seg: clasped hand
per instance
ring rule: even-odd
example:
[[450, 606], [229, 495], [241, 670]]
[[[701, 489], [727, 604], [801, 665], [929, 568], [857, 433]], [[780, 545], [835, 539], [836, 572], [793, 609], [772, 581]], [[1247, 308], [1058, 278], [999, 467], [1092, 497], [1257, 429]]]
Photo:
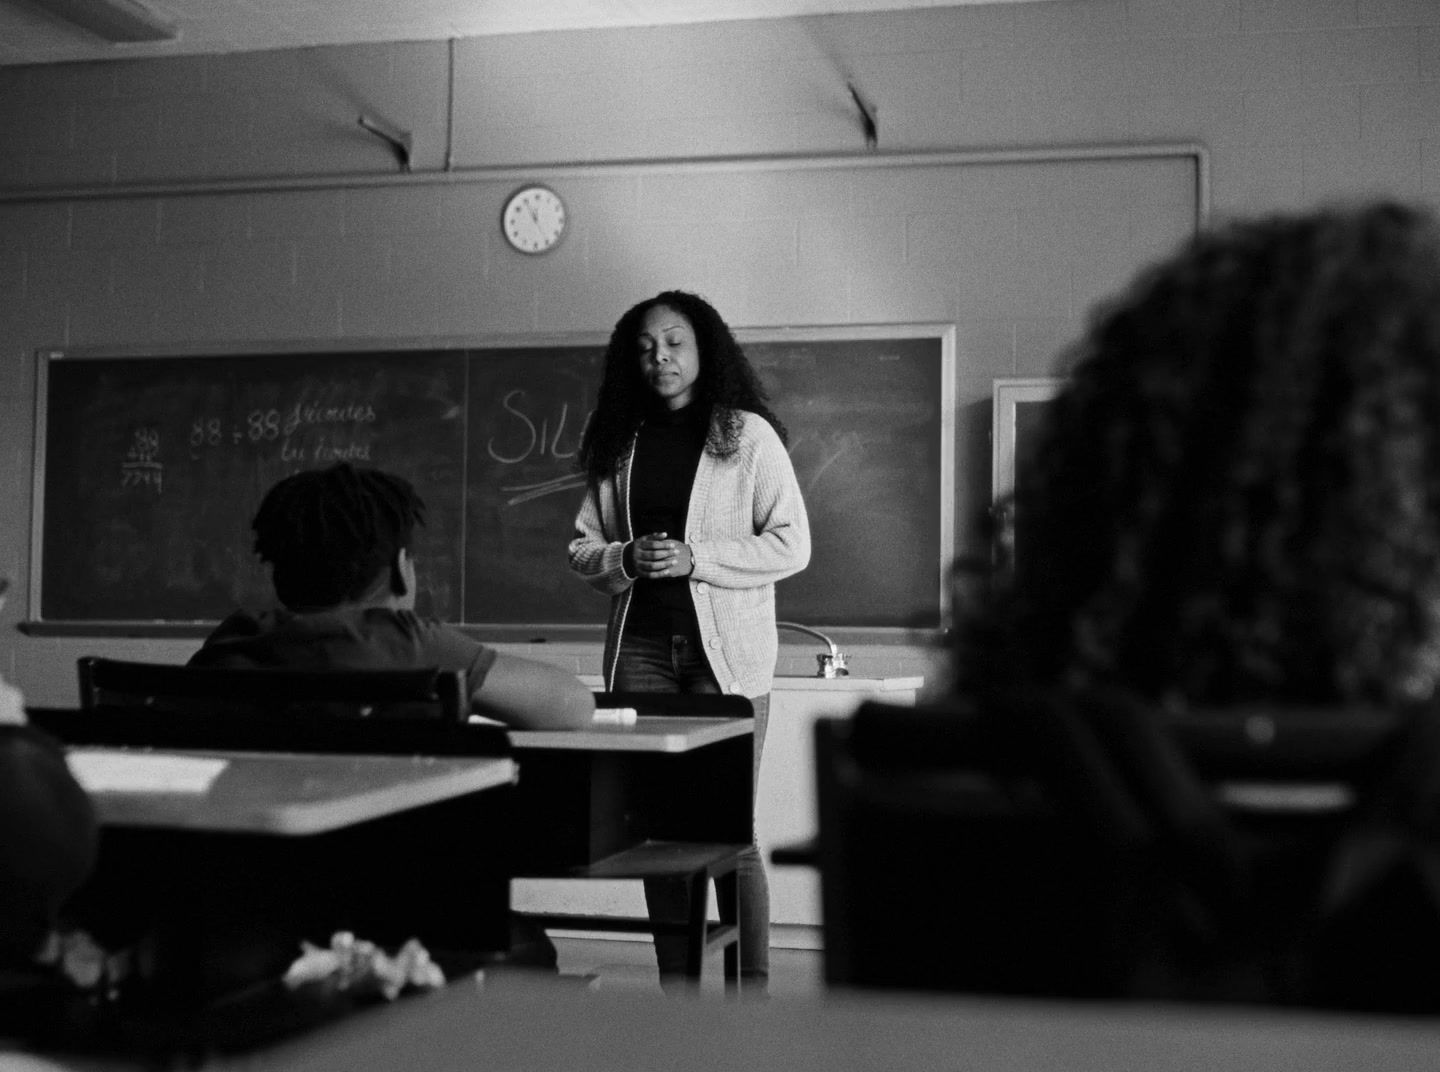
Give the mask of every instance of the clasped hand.
[[689, 546], [682, 541], [669, 539], [663, 531], [639, 537], [634, 541], [634, 564], [639, 577], [651, 579], [675, 578], [688, 576], [693, 570], [693, 559]]

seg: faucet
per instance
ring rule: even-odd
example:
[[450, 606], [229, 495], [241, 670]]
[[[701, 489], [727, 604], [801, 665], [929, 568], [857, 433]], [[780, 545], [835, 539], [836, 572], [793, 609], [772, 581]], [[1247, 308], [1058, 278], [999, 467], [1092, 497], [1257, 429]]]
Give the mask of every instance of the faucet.
[[835, 642], [822, 632], [794, 622], [784, 621], [776, 621], [777, 629], [789, 629], [809, 635], [823, 641], [829, 648], [828, 653], [817, 655], [818, 668], [816, 676], [822, 678], [834, 678], [848, 675], [847, 663], [848, 657], [845, 653], [840, 652]]

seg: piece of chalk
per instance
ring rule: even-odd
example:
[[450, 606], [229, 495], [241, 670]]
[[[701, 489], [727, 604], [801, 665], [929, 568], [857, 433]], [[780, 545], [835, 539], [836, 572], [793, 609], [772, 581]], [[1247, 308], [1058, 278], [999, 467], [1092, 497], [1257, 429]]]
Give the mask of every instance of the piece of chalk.
[[637, 709], [630, 707], [620, 708], [599, 708], [594, 711], [593, 722], [600, 724], [623, 725], [632, 725], [636, 723], [638, 715]]

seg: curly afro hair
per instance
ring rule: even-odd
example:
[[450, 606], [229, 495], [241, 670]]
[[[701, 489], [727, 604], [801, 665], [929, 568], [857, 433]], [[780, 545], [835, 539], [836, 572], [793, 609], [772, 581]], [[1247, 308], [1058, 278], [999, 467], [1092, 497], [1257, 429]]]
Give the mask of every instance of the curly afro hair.
[[1391, 702], [1428, 697], [1440, 678], [1440, 224], [1427, 212], [1391, 202], [1236, 222], [1201, 235], [1175, 256], [1143, 272], [1120, 298], [1098, 309], [1074, 353], [1073, 375], [1047, 413], [1046, 427], [1016, 486], [1017, 561], [990, 605], [959, 629], [959, 678], [1022, 674], [1027, 680], [1123, 685], [1151, 695], [1207, 704], [1261, 700]]

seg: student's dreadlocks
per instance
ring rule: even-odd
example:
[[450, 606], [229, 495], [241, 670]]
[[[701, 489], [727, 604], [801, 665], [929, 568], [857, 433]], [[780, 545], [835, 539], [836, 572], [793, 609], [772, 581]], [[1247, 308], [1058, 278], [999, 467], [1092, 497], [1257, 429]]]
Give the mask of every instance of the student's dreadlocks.
[[272, 567], [274, 588], [280, 601], [293, 610], [323, 608], [358, 599], [370, 592], [400, 549], [409, 547], [415, 525], [424, 523], [424, 503], [407, 480], [387, 473], [340, 463], [326, 469], [297, 473], [279, 482], [266, 494], [252, 523], [255, 553]]

